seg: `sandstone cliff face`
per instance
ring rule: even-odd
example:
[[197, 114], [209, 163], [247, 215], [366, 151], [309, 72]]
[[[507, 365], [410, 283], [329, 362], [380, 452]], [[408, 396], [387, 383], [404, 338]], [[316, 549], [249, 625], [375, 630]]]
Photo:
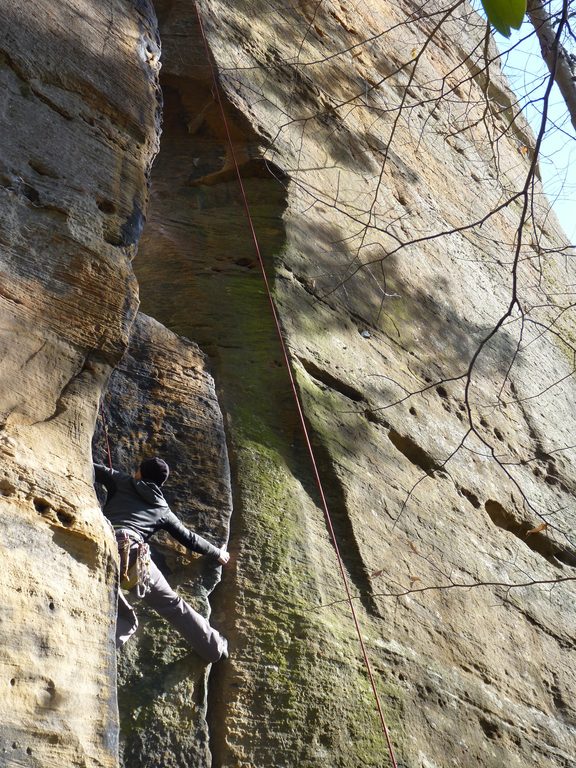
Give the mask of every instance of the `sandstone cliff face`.
[[[570, 577], [574, 566], [572, 494], [574, 482], [573, 425], [573, 336], [568, 315], [557, 338], [540, 332], [555, 315], [553, 294], [574, 280], [556, 248], [564, 243], [541, 198], [535, 198], [535, 220], [525, 231], [516, 284], [523, 314], [541, 306], [523, 322], [519, 310], [473, 358], [511, 302], [514, 236], [521, 213], [521, 198], [488, 217], [527, 177], [530, 135], [521, 119], [510, 130], [510, 94], [496, 71], [487, 82], [469, 56], [483, 34], [465, 14], [455, 16], [427, 46], [425, 41], [440, 15], [423, 18], [413, 6], [335, 2], [284, 5], [200, 3], [225, 95], [225, 109], [259, 240], [275, 292], [352, 590], [402, 764], [417, 766], [574, 764], [574, 715], [569, 693], [573, 680], [573, 586], [568, 582], [549, 590], [493, 588], [430, 590], [396, 599], [379, 596], [420, 587], [487, 582], [515, 583]], [[344, 596], [274, 334], [225, 139], [192, 9], [178, 2], [165, 5], [160, 25], [164, 49], [162, 80], [167, 98], [162, 149], [153, 173], [151, 212], [135, 266], [147, 310], [209, 351], [228, 418], [237, 499], [233, 540], [237, 566], [232, 615], [237, 644], [221, 685], [227, 740], [214, 746], [216, 765], [383, 765], [386, 754], [350, 618]], [[558, 527], [531, 535], [543, 514]], [[158, 290], [157, 266], [161, 261], [168, 291]], [[443, 77], [451, 99], [438, 99]], [[405, 64], [419, 53], [417, 69]], [[487, 114], [484, 92], [493, 100]]]
[[[386, 3], [203, 1], [198, 4], [222, 83], [226, 116], [298, 383], [339, 546], [400, 764], [406, 767], [575, 765], [573, 581], [551, 587], [491, 587], [574, 576], [574, 456], [573, 319], [559, 297], [575, 282], [561, 236], [541, 197], [534, 198], [513, 279], [514, 240], [524, 198], [520, 197], [488, 217], [527, 177], [531, 138], [521, 119], [510, 124], [510, 95], [496, 71], [488, 82], [469, 53], [482, 47], [474, 19], [460, 10], [426, 43], [444, 10]], [[27, 765], [115, 764], [114, 660], [111, 640], [115, 571], [111, 545], [90, 488], [89, 451], [98, 396], [132, 332], [130, 351], [114, 372], [106, 398], [115, 462], [126, 466], [148, 450], [164, 451], [176, 467], [172, 501], [194, 527], [215, 540], [225, 540], [230, 504], [222, 426], [210, 377], [198, 349], [142, 316], [134, 323], [136, 300], [131, 265], [146, 205], [147, 178], [158, 135], [158, 36], [151, 5], [116, 1], [107, 8], [72, 0], [55, 9], [45, 5], [33, 21], [13, 4], [2, 46], [3, 109], [2, 188], [3, 446], [2, 505], [4, 544], [10, 550], [3, 588], [10, 611], [2, 625], [6, 687], [1, 730], [5, 760]], [[125, 766], [382, 766], [387, 754], [258, 269], [194, 8], [182, 0], [155, 2], [162, 49], [163, 139], [152, 177], [150, 208], [135, 264], [144, 311], [207, 352], [225, 415], [235, 500], [231, 544], [234, 561], [212, 599], [216, 622], [231, 639], [232, 659], [208, 674], [158, 619], [145, 616], [138, 641], [119, 656], [121, 758]], [[171, 578], [204, 610], [219, 573], [163, 548]], [[514, 290], [519, 300], [509, 320], [481, 347], [507, 310]], [[101, 434], [97, 431], [94, 450], [104, 459]], [[544, 518], [549, 529], [529, 534]], [[449, 100], [439, 100], [442, 77]]]
[[0, 635], [3, 694], [0, 698], [0, 760], [7, 765], [116, 765], [118, 742], [114, 644], [115, 554], [92, 489], [90, 447], [98, 400], [107, 375], [125, 347], [137, 305], [136, 285], [130, 263], [142, 224], [147, 195], [146, 176], [158, 143], [158, 89], [156, 72], [145, 52], [156, 45], [156, 27], [128, 3], [116, 3], [105, 9], [92, 2], [3, 3], [0, 39], [0, 250], [0, 443], [2, 455], [0, 511], [2, 534], [2, 617]]
[[[228, 463], [222, 421], [211, 377], [207, 372], [203, 355], [193, 343], [178, 337], [150, 318], [139, 314], [133, 327], [129, 349], [110, 379], [104, 407], [108, 429], [108, 442], [115, 467], [135, 468], [142, 456], [154, 454], [165, 456], [171, 467], [170, 482], [166, 494], [169, 504], [184, 522], [217, 545], [226, 543], [231, 504]], [[207, 666], [165, 622], [136, 602], [134, 606], [139, 618], [139, 631], [121, 652], [119, 665], [121, 752], [122, 764], [154, 767], [187, 765], [192, 758], [199, 765], [210, 765], [209, 739], [213, 738], [207, 724], [207, 708], [214, 694], [209, 691]], [[204, 615], [210, 616], [208, 597], [218, 582], [220, 567], [195, 555], [187, 556], [185, 549], [168, 537], [157, 537], [153, 556], [174, 587]], [[106, 437], [100, 421], [94, 443], [95, 456], [107, 463]], [[210, 619], [222, 628], [223, 616]]]

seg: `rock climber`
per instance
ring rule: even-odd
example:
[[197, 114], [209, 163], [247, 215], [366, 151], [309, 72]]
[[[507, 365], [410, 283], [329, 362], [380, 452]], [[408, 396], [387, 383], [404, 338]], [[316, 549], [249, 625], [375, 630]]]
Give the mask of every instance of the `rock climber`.
[[[108, 493], [103, 512], [114, 528], [121, 556], [121, 571], [125, 577], [131, 572], [139, 571], [135, 584], [129, 594], [137, 596], [170, 622], [177, 629], [204, 660], [214, 662], [228, 656], [227, 640], [172, 589], [159, 569], [150, 558], [147, 541], [157, 531], [164, 530], [190, 550], [203, 554], [224, 565], [230, 560], [225, 547], [218, 548], [186, 527], [170, 509], [160, 488], [169, 477], [169, 467], [163, 459], [154, 457], [143, 460], [134, 475], [108, 468], [100, 464], [94, 463], [95, 481], [105, 486]], [[137, 629], [138, 623], [133, 608], [119, 588], [116, 634], [117, 647], [121, 647]]]

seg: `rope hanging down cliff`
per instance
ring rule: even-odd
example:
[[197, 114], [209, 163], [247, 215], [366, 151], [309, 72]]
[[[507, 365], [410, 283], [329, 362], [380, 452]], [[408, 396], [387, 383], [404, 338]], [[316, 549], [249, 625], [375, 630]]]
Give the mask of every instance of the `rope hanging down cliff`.
[[290, 382], [291, 388], [320, 496], [326, 522], [335, 551], [341, 576], [345, 589], [361, 651], [372, 689], [380, 722], [386, 741], [392, 766], [398, 768], [390, 735], [385, 719], [373, 672], [362, 636], [359, 622], [354, 605], [333, 525], [323, 486], [299, 396], [286, 345], [283, 336], [279, 319], [255, 229], [239, 165], [234, 148], [226, 115], [216, 71], [211, 54], [201, 14], [196, 2], [195, 7], [202, 39], [212, 76], [214, 92], [221, 114], [228, 144], [238, 180], [244, 207], [256, 254], [265, 286], [266, 292]]

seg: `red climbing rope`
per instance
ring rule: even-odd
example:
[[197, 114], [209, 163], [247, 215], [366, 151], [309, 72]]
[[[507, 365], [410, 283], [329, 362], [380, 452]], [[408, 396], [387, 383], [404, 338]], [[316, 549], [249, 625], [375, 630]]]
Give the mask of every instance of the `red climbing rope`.
[[241, 192], [246, 215], [266, 289], [267, 294], [288, 374], [299, 417], [321, 499], [327, 525], [336, 554], [339, 568], [353, 619], [363, 658], [374, 696], [379, 717], [387, 745], [392, 766], [398, 768], [390, 735], [385, 719], [373, 672], [362, 635], [361, 630], [337, 541], [323, 486], [299, 396], [289, 356], [265, 267], [254, 225], [240, 169], [234, 148], [222, 98], [215, 66], [213, 62], [200, 11], [196, 2], [195, 6], [201, 33], [214, 84], [214, 90], [222, 117]]
[[109, 467], [111, 469], [113, 468], [112, 461], [108, 432], [108, 428], [106, 418], [104, 412], [103, 406], [101, 401], [99, 409], [102, 422], [104, 438], [108, 459]]

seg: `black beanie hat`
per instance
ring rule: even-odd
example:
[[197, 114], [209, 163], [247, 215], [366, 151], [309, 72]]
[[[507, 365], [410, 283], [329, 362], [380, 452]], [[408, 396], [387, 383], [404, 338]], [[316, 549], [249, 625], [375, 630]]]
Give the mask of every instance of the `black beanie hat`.
[[151, 481], [160, 486], [164, 484], [168, 478], [169, 474], [169, 468], [166, 462], [162, 458], [154, 457], [142, 461], [139, 468], [143, 480]]

